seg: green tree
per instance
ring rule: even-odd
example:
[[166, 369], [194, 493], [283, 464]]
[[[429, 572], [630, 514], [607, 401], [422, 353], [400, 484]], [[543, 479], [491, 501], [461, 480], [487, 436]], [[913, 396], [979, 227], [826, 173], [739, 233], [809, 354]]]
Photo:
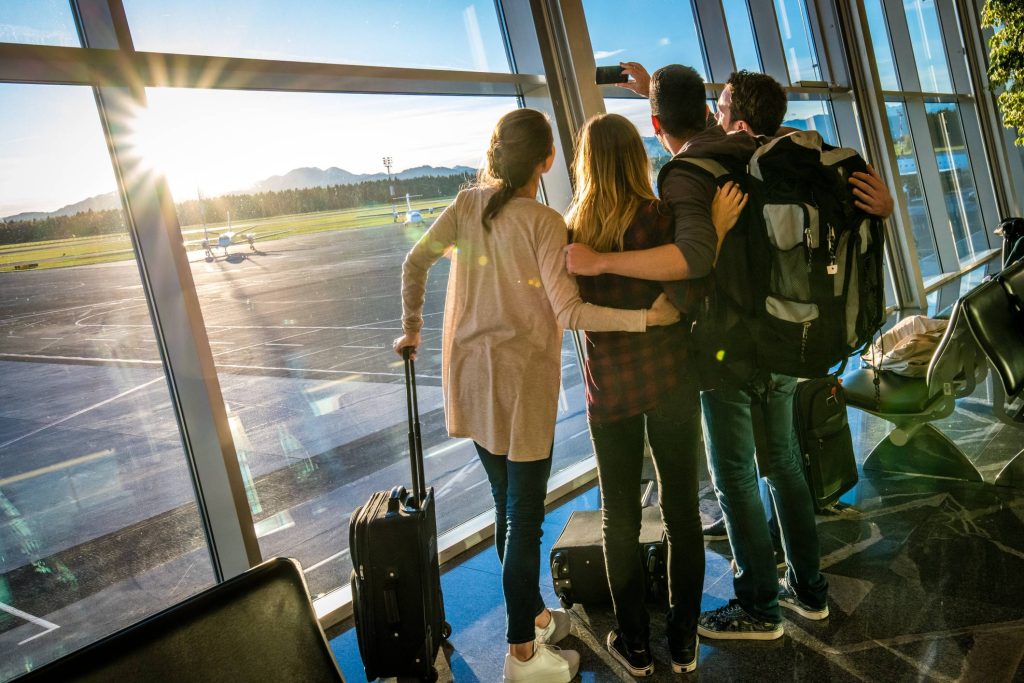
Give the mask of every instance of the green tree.
[[988, 75], [991, 89], [1005, 88], [997, 98], [1006, 128], [1017, 128], [1016, 144], [1024, 147], [1024, 4], [1019, 0], [986, 0], [982, 13], [982, 27], [995, 28], [996, 32], [989, 42], [990, 52]]

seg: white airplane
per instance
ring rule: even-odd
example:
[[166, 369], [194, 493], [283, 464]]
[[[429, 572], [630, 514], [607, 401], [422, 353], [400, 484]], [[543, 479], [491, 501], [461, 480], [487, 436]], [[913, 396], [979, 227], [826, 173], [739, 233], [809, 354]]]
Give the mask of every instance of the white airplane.
[[228, 248], [234, 244], [241, 244], [243, 240], [247, 243], [251, 252], [257, 252], [255, 244], [256, 239], [266, 239], [273, 236], [288, 232], [284, 230], [262, 233], [247, 233], [239, 234], [232, 229], [230, 212], [227, 212], [228, 225], [224, 231], [217, 234], [215, 240], [211, 240], [208, 228], [204, 220], [202, 229], [191, 230], [182, 232], [183, 236], [203, 232], [203, 239], [189, 240], [184, 241], [186, 248], [197, 244], [201, 245], [208, 260], [216, 259], [213, 248], [222, 248], [224, 257], [228, 257]]

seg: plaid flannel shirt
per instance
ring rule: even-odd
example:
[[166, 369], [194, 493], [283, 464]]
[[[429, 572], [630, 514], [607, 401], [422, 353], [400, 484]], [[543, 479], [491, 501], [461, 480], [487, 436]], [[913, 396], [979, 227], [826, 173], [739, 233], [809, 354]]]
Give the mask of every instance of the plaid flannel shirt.
[[[609, 332], [585, 332], [587, 358], [585, 370], [588, 419], [598, 423], [615, 422], [653, 409], [666, 394], [680, 384], [686, 368], [686, 346], [689, 325], [684, 320], [674, 325], [648, 328], [647, 333]], [[597, 305], [629, 309], [648, 308], [661, 293], [666, 292], [680, 311], [692, 310], [701, 288], [687, 281], [665, 283], [606, 274], [597, 276], [579, 276], [577, 280], [583, 300]], [[624, 236], [624, 250], [640, 250], [673, 243], [674, 224], [669, 206], [663, 202], [653, 202], [638, 210]]]

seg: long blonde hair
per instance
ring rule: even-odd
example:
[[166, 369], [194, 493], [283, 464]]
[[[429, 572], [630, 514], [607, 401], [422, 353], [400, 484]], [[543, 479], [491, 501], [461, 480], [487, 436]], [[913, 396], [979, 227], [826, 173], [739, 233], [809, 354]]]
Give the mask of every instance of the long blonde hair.
[[622, 249], [624, 235], [640, 206], [656, 199], [651, 186], [651, 166], [638, 130], [625, 118], [616, 114], [605, 114], [591, 117], [579, 133], [573, 167], [575, 182], [574, 198], [565, 216], [575, 242], [587, 245], [598, 251], [609, 251], [616, 247]]
[[530, 181], [538, 164], [545, 161], [553, 150], [553, 134], [547, 117], [539, 111], [523, 108], [503, 115], [493, 130], [486, 158], [486, 165], [478, 174], [478, 185], [492, 186], [497, 189], [486, 205], [483, 214], [483, 225], [488, 232], [491, 228], [491, 221], [520, 188]]

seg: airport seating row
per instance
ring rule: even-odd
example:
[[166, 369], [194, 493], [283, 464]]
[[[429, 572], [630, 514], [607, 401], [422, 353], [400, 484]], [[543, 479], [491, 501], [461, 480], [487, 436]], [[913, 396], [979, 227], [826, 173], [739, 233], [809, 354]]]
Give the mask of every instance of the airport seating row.
[[[848, 404], [892, 423], [893, 428], [865, 459], [864, 468], [951, 478], [981, 482], [983, 477], [961, 448], [933, 425], [953, 412], [956, 400], [971, 395], [977, 384], [985, 379], [989, 366], [995, 371], [993, 411], [997, 418], [1014, 428], [1024, 428], [1024, 415], [1008, 415], [1007, 407], [1021, 392], [1024, 382], [1024, 310], [1021, 303], [1024, 292], [1024, 261], [1020, 261], [966, 294], [954, 304], [946, 331], [936, 350], [924, 378], [908, 378], [867, 367], [855, 369], [845, 375], [843, 384]], [[997, 478], [996, 484], [1024, 487], [1024, 455], [1023, 451], [1010, 461]]]

